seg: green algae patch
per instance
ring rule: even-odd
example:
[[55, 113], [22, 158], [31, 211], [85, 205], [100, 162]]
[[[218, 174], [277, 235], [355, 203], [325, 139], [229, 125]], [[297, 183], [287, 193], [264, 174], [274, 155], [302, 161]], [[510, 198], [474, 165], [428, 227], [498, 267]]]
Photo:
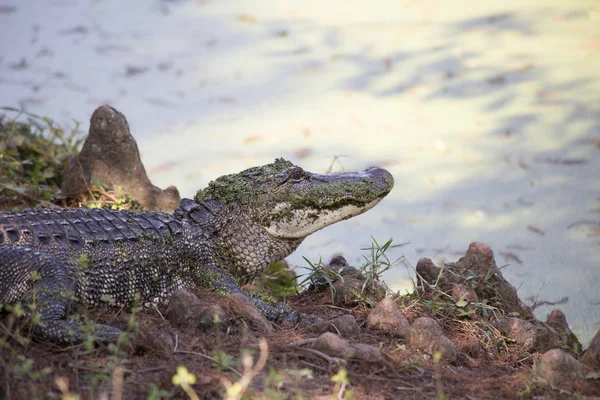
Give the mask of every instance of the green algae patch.
[[279, 158], [273, 163], [263, 166], [250, 168], [239, 173], [222, 176], [209, 183], [207, 188], [199, 190], [193, 199], [198, 202], [212, 198], [221, 200], [227, 203], [236, 203], [244, 205], [249, 204], [255, 197], [257, 193], [257, 189], [265, 187], [271, 187], [274, 182], [281, 181], [280, 174], [284, 171], [294, 166], [290, 161]]

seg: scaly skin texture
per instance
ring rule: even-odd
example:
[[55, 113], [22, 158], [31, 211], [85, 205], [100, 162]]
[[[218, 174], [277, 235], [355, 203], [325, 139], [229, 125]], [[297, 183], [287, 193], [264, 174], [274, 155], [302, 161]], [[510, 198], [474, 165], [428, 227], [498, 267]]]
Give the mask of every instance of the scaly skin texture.
[[[150, 303], [165, 304], [176, 289], [187, 289], [202, 286], [225, 293], [244, 295], [239, 286], [250, 281], [273, 263], [291, 254], [307, 235], [328, 225], [364, 212], [382, 199], [393, 188], [393, 179], [387, 171], [374, 167], [362, 172], [321, 175], [309, 173], [283, 159], [277, 159], [274, 163], [219, 178], [197, 193], [194, 200], [184, 199], [174, 214], [91, 209], [31, 210], [0, 213], [0, 306], [35, 302], [42, 323], [35, 327], [35, 334], [43, 339], [59, 342], [82, 342], [87, 334], [82, 318], [70, 318], [67, 313], [72, 305], [83, 305], [92, 308], [104, 306], [118, 308]], [[255, 298], [247, 298], [269, 319], [275, 321], [298, 321], [304, 317], [283, 305], [271, 305]], [[101, 342], [117, 340], [119, 329], [99, 324], [93, 331]]]

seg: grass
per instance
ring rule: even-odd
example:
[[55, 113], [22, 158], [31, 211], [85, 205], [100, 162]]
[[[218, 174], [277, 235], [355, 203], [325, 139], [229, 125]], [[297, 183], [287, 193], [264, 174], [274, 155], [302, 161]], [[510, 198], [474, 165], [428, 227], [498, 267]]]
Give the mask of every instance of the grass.
[[56, 125], [52, 119], [39, 116], [9, 107], [1, 107], [5, 114], [0, 115], [0, 208], [5, 209], [43, 207], [78, 207], [124, 209], [143, 209], [139, 204], [128, 196], [119, 188], [110, 189], [102, 185], [92, 185], [86, 193], [74, 198], [67, 198], [62, 195], [60, 190], [63, 169], [70, 158], [78, 154], [85, 138], [78, 133], [78, 123], [69, 132]]

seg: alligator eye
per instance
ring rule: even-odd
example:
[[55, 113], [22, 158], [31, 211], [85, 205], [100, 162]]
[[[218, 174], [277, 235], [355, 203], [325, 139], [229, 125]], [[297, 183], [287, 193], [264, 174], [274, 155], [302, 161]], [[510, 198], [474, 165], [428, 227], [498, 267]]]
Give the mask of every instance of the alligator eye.
[[304, 179], [306, 175], [304, 171], [303, 170], [298, 168], [293, 170], [288, 173], [287, 180], [298, 181], [302, 180]]

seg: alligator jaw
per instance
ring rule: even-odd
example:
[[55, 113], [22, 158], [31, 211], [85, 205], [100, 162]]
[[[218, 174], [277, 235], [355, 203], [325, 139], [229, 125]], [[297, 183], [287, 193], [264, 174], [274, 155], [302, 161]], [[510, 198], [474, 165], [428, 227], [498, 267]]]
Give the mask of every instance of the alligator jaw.
[[269, 234], [280, 239], [301, 239], [329, 225], [361, 214], [372, 208], [382, 200], [393, 188], [393, 177], [386, 170], [376, 167], [372, 167], [366, 170], [358, 172], [336, 173], [326, 175], [307, 173], [307, 179], [290, 188], [284, 199], [274, 204], [272, 209], [265, 221], [264, 227]]

